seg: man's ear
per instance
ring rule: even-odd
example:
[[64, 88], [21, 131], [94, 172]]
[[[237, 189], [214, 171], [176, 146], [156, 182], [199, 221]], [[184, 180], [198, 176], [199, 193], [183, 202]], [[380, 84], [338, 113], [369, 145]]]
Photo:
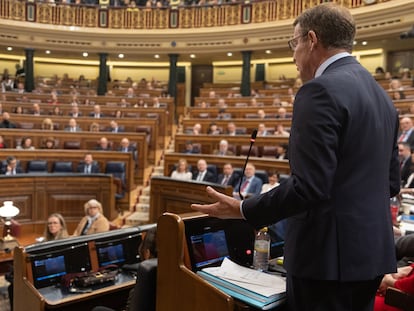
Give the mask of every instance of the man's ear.
[[318, 43], [318, 38], [316, 34], [313, 30], [310, 30], [308, 33], [307, 37], [310, 43], [311, 50], [315, 49], [314, 48]]

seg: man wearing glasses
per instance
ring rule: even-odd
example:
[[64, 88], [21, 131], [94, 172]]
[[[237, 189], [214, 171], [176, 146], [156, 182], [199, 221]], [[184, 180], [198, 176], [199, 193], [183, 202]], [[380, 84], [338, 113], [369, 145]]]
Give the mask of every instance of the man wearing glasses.
[[344, 310], [365, 311], [372, 310], [376, 291], [384, 274], [394, 272], [396, 265], [389, 199], [398, 194], [400, 181], [397, 143], [398, 121], [397, 113], [389, 97], [373, 78], [351, 55], [356, 28], [353, 18], [348, 10], [328, 2], [307, 10], [294, 21], [293, 39], [288, 42], [293, 52], [293, 58], [304, 84], [298, 91], [295, 98], [289, 148], [291, 175], [284, 183], [268, 192], [239, 202], [207, 187], [208, 194], [218, 202], [207, 205], [192, 204], [193, 209], [221, 218], [244, 218], [258, 229], [287, 217], [287, 229], [285, 239], [284, 264], [287, 271], [287, 293], [289, 310], [326, 311]]

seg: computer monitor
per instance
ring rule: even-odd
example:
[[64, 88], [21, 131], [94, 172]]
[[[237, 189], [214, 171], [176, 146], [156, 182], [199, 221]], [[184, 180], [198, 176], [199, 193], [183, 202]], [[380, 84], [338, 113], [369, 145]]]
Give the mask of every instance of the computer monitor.
[[212, 232], [207, 232], [200, 234], [191, 235], [189, 238], [191, 242], [189, 246], [193, 250], [191, 250], [193, 261], [194, 269], [198, 271], [203, 268], [211, 266], [215, 266], [221, 263], [225, 259], [223, 258], [229, 257], [229, 253], [226, 239], [224, 230], [220, 230]]
[[103, 267], [111, 264], [115, 264], [120, 267], [125, 264], [131, 264], [139, 262], [139, 257], [138, 252], [139, 246], [142, 241], [142, 237], [141, 233], [137, 233], [133, 234], [121, 234], [109, 236], [95, 240], [95, 244], [98, 258], [99, 267]]
[[195, 217], [197, 218], [184, 219], [187, 244], [193, 272], [209, 266], [219, 266], [225, 257], [228, 257], [236, 263], [246, 266], [251, 266], [253, 257], [254, 229], [243, 220], [226, 220], [210, 217]]
[[98, 257], [99, 266], [101, 267], [113, 264], [120, 265], [125, 264], [124, 248], [122, 243], [118, 243], [116, 244], [106, 245], [102, 247], [97, 247]]
[[87, 243], [82, 243], [80, 244], [66, 247], [66, 248], [50, 251], [43, 253], [29, 254], [29, 258], [31, 262], [34, 285], [37, 288], [41, 288], [53, 285], [60, 284], [62, 276], [71, 273], [75, 273], [89, 271], [91, 270], [91, 266], [89, 252], [89, 248]]

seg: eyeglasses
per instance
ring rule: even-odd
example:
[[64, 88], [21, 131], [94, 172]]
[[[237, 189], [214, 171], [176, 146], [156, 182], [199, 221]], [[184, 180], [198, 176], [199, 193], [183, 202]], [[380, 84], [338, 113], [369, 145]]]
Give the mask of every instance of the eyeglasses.
[[291, 50], [294, 51], [295, 51], [296, 48], [298, 44], [299, 38], [304, 37], [308, 34], [306, 33], [307, 34], [303, 34], [295, 37], [288, 41], [288, 45]]

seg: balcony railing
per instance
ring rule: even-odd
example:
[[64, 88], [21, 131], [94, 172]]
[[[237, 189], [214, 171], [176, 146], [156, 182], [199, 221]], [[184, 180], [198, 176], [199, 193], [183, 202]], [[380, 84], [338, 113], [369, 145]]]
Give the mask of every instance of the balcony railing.
[[[13, 0], [0, 0], [0, 18], [21, 21], [54, 25], [85, 27], [94, 27], [118, 29], [186, 29], [208, 27], [232, 26], [246, 24], [263, 23], [294, 18], [304, 10], [323, 2], [329, 2], [322, 0], [289, 0], [245, 1], [240, 3], [200, 6], [186, 6], [155, 8], [131, 7], [111, 7], [104, 5], [93, 6], [76, 4], [76, 5]], [[365, 0], [337, 0], [332, 1], [350, 9], [365, 6]], [[393, 0], [377, 0], [376, 3], [387, 2]]]

